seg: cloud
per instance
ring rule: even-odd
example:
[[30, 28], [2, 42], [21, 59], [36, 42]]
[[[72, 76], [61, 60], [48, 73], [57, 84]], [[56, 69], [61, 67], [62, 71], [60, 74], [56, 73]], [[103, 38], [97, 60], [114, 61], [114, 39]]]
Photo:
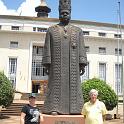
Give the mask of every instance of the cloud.
[[27, 0], [21, 4], [17, 11], [19, 13], [21, 13], [21, 15], [26, 16], [36, 16], [35, 7], [39, 5], [40, 4], [40, 0]]
[[40, 0], [27, 0], [21, 4], [19, 8], [16, 10], [8, 9], [2, 0], [0, 0], [0, 15], [14, 15], [29, 16], [36, 16], [37, 13], [35, 11], [35, 7], [39, 5], [40, 4]]
[[0, 0], [0, 15], [17, 15], [17, 14], [16, 10], [12, 10], [8, 9], [7, 8], [4, 3]]

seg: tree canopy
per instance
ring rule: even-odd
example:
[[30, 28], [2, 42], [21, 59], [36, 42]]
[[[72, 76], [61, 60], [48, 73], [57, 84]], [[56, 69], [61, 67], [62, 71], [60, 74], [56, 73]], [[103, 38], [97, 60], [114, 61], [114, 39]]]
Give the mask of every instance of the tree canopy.
[[6, 107], [10, 105], [13, 101], [14, 95], [14, 90], [10, 81], [4, 74], [3, 72], [0, 72], [0, 106], [2, 106]]
[[96, 78], [92, 78], [94, 79], [90, 79], [88, 80], [83, 82], [82, 85], [82, 89], [83, 93], [84, 101], [85, 102], [89, 101], [89, 93], [91, 89], [95, 89], [98, 90], [98, 99], [104, 102], [106, 106], [107, 110], [113, 110], [114, 106], [115, 108], [118, 102], [118, 98], [116, 94], [112, 88], [104, 81]]

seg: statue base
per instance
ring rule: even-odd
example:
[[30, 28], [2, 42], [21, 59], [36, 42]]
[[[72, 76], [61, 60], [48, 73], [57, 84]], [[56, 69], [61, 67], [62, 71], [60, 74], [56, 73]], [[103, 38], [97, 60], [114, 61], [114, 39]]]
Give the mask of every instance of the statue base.
[[85, 124], [84, 119], [82, 116], [83, 115], [49, 115], [43, 114], [44, 122], [43, 120], [42, 124]]

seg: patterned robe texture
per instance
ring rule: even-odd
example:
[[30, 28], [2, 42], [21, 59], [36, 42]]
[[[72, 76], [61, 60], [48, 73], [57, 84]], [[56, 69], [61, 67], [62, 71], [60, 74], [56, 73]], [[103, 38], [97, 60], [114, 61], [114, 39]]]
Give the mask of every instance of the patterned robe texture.
[[81, 29], [75, 26], [71, 25], [70, 24], [66, 26], [66, 30], [60, 25], [59, 24], [53, 26], [49, 28], [47, 33], [46, 36], [44, 48], [43, 61], [42, 61], [44, 66], [49, 66], [48, 85], [47, 93], [46, 98], [44, 104], [44, 108], [43, 113], [49, 114], [54, 111], [59, 113], [60, 114], [80, 114], [83, 104], [83, 100], [81, 88], [80, 73], [80, 65], [84, 65], [84, 68], [87, 62], [87, 60], [84, 43], [83, 33]]

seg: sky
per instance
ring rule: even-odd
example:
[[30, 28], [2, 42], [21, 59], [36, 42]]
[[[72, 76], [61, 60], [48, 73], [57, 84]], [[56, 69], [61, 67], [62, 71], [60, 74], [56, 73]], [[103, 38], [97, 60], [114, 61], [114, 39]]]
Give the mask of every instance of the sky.
[[[71, 19], [74, 20], [88, 21], [99, 22], [107, 23], [120, 24], [119, 21], [119, 13], [118, 15], [119, 6], [118, 2], [120, 2], [120, 4], [121, 24], [123, 24], [124, 26], [124, 0], [71, 0], [72, 2], [72, 8]], [[39, 6], [40, 4], [40, 0], [0, 0], [0, 15], [9, 15], [26, 16], [36, 16], [35, 7]], [[51, 8], [51, 12], [49, 15], [50, 18], [59, 18], [58, 7], [59, 0], [46, 0], [47, 5]]]

